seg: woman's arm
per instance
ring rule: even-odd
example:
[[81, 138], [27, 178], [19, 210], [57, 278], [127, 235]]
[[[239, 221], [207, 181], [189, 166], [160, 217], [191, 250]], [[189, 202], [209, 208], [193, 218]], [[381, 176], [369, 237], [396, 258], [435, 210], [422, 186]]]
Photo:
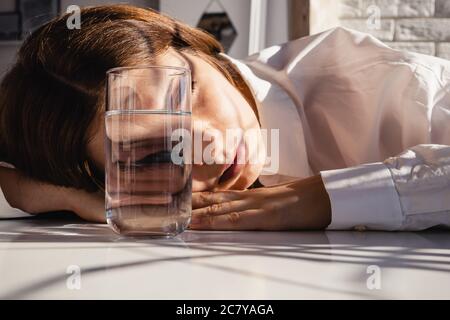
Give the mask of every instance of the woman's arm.
[[309, 178], [295, 181], [275, 186], [238, 191], [203, 192], [193, 194], [193, 208], [191, 229], [240, 230], [288, 230], [325, 229], [331, 222], [331, 208], [329, 198], [320, 176], [314, 176]]
[[84, 219], [95, 222], [105, 222], [104, 211], [104, 195], [89, 193], [85, 191], [71, 188], [62, 187], [36, 181], [21, 174], [18, 170], [0, 167], [0, 185], [5, 198], [11, 207], [24, 211], [31, 214], [54, 211], [72, 211]]
[[321, 176], [317, 176], [272, 187], [239, 191], [231, 191], [193, 194], [193, 216], [191, 228], [196, 229], [240, 230], [286, 230], [321, 229], [325, 228], [337, 230], [365, 229], [370, 230], [421, 230], [436, 226], [450, 227], [450, 146], [440, 145], [419, 145], [409, 149], [397, 156], [389, 158], [383, 162], [367, 164], [348, 168], [321, 172]]

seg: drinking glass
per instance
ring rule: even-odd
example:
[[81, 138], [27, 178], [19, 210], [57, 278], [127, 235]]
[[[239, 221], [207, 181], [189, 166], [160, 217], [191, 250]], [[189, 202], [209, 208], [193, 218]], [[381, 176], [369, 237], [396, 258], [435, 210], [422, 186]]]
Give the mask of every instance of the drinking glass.
[[191, 173], [192, 168], [191, 135], [191, 77], [189, 68], [164, 66], [146, 66], [114, 68], [108, 71], [107, 76], [105, 127], [106, 161], [105, 170], [105, 199], [107, 222], [118, 234], [134, 236], [172, 237], [184, 231], [189, 223], [191, 215], [192, 182]]

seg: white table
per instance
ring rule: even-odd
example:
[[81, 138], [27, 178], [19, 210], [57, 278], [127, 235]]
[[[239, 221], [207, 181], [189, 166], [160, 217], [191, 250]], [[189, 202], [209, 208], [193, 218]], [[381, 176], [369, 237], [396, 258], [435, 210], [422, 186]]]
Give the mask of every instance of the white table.
[[112, 233], [106, 225], [90, 224], [72, 218], [56, 219], [41, 219], [0, 220], [0, 298], [66, 299], [256, 299], [413, 298], [450, 298], [450, 232], [442, 231], [415, 233], [347, 232], [196, 232], [188, 231], [174, 239], [159, 240], [141, 239], [123, 239]]

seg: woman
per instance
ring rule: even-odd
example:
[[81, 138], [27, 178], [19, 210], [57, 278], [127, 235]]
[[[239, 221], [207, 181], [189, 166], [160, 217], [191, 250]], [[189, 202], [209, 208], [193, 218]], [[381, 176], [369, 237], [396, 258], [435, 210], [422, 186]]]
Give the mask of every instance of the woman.
[[[82, 10], [80, 30], [67, 30], [65, 16], [50, 22], [33, 33], [22, 46], [15, 64], [3, 80], [0, 98], [1, 132], [1, 160], [15, 168], [1, 168], [0, 179], [3, 194], [10, 206], [34, 214], [47, 211], [70, 210], [87, 220], [104, 222], [104, 203], [100, 188], [104, 166], [103, 125], [105, 72], [113, 67], [186, 62], [190, 66], [193, 78], [193, 131], [208, 127], [223, 132], [228, 128], [280, 130], [279, 165], [276, 174], [262, 172], [262, 165], [247, 164], [230, 174], [225, 166], [198, 164], [193, 165], [193, 212], [191, 229], [247, 230], [356, 229], [389, 230], [420, 230], [435, 226], [450, 226], [450, 96], [449, 92], [450, 63], [433, 57], [393, 50], [369, 35], [339, 28], [269, 48], [242, 61], [235, 60], [223, 54], [220, 45], [207, 34], [153, 11], [120, 5], [87, 8]], [[259, 139], [245, 146], [251, 154], [263, 141]], [[14, 209], [5, 207], [0, 214], [4, 216], [17, 214]], [[264, 187], [248, 189], [259, 178]]]

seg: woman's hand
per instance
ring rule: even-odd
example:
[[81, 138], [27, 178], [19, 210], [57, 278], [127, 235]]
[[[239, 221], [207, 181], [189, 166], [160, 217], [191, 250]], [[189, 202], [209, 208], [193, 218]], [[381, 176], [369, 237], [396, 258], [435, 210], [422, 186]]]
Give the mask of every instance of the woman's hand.
[[193, 194], [193, 209], [190, 229], [206, 230], [288, 230], [325, 229], [331, 223], [331, 207], [329, 198], [320, 176], [315, 176], [309, 178], [275, 186], [238, 191], [198, 192]]
[[31, 179], [21, 174], [18, 170], [0, 167], [0, 182], [2, 191], [6, 199], [10, 206], [32, 214], [54, 211], [73, 211], [83, 219], [96, 222], [105, 222], [104, 203], [104, 196], [99, 194], [94, 194], [81, 190], [52, 185]]

